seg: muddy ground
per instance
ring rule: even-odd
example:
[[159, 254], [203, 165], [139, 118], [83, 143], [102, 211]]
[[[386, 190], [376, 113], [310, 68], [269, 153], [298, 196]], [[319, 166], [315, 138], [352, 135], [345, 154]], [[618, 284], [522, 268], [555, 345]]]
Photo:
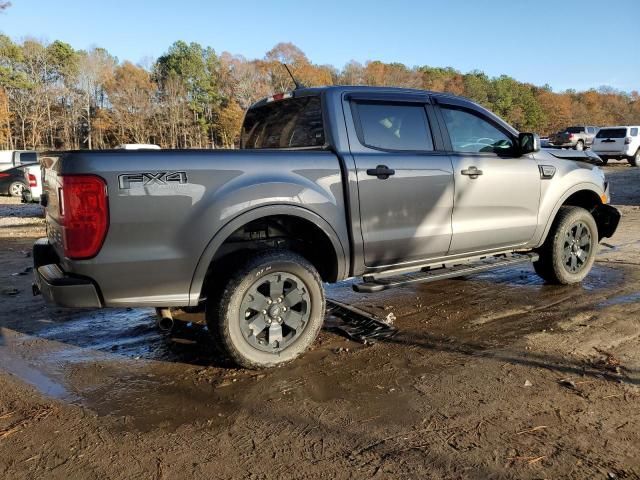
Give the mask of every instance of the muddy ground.
[[544, 285], [527, 266], [397, 290], [383, 295], [358, 295], [345, 285], [329, 288], [329, 295], [383, 316], [394, 313], [399, 333], [392, 339], [366, 347], [324, 330], [311, 352], [285, 368], [262, 372], [237, 370], [212, 354], [204, 327], [188, 324], [167, 337], [156, 330], [151, 309], [69, 310], [46, 306], [41, 297], [31, 297], [30, 245], [44, 233], [37, 206], [23, 206], [4, 198], [0, 206], [0, 478], [97, 479], [250, 478], [564, 478], [587, 479], [640, 478], [640, 171], [621, 163], [605, 168], [612, 183], [613, 201], [626, 215], [616, 235], [602, 245], [594, 270], [582, 285], [562, 287]]

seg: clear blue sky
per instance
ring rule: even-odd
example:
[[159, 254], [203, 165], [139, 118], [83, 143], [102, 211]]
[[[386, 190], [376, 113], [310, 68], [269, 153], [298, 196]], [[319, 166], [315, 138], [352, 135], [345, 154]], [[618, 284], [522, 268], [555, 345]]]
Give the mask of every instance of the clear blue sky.
[[233, 0], [229, 1], [203, 0], [12, 0], [13, 6], [0, 16], [0, 31], [17, 40], [29, 36], [50, 41], [60, 39], [77, 48], [104, 47], [121, 60], [141, 61], [161, 55], [174, 40], [196, 41], [219, 52], [226, 51], [257, 59], [279, 41], [290, 41], [300, 47], [314, 63], [342, 66], [352, 58], [361, 62], [368, 60], [397, 61], [410, 65], [451, 66], [464, 72], [479, 68], [490, 75], [508, 74], [519, 80], [541, 85], [547, 83], [557, 90], [572, 88], [580, 90], [605, 85], [628, 91], [640, 89], [640, 0], [525, 1], [521, 0], [385, 0], [326, 0], [311, 7], [305, 0]]

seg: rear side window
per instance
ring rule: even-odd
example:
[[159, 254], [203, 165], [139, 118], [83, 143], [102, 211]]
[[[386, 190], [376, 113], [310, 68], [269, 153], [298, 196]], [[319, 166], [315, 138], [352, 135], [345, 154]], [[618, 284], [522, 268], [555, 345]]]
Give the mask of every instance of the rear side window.
[[638, 136], [638, 128], [631, 128], [630, 131], [630, 135], [636, 137], [634, 136]]
[[321, 102], [319, 96], [309, 96], [272, 102], [249, 110], [246, 115], [241, 134], [241, 146], [245, 149], [299, 148], [308, 147], [323, 147], [325, 140]]
[[593, 127], [587, 127], [587, 133], [591, 134], [595, 133], [595, 128]]
[[600, 130], [596, 136], [596, 138], [622, 138], [626, 137], [627, 133], [627, 128], [606, 128]]
[[37, 153], [35, 152], [23, 152], [19, 153], [19, 160], [21, 164], [33, 163], [37, 163]]
[[441, 109], [454, 151], [468, 153], [503, 153], [507, 152], [513, 148], [513, 141], [510, 136], [487, 120], [469, 111], [448, 107], [441, 107]]
[[433, 151], [433, 142], [424, 106], [420, 104], [368, 102], [358, 102], [354, 104], [359, 122], [359, 130], [358, 135], [361, 143], [366, 146], [378, 149], [397, 151]]
[[568, 127], [566, 130], [567, 133], [581, 133], [585, 131], [585, 128], [583, 127]]

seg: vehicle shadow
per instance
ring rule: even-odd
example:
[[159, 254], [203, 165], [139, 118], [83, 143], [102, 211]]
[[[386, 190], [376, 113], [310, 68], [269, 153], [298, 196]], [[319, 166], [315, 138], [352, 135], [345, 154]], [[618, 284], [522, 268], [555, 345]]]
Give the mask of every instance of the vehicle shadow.
[[425, 333], [421, 334], [401, 332], [390, 338], [383, 339], [379, 341], [409, 347], [418, 347], [428, 351], [453, 353], [481, 359], [493, 360], [511, 364], [535, 368], [542, 368], [556, 372], [568, 377], [575, 376], [584, 376], [604, 379], [614, 382], [621, 382], [634, 385], [640, 385], [640, 371], [628, 368], [623, 368], [620, 374], [616, 374], [603, 368], [599, 368], [595, 365], [574, 359], [555, 355], [538, 353], [534, 351], [514, 351], [507, 348], [497, 348], [483, 344], [462, 341], [452, 338], [439, 338]]

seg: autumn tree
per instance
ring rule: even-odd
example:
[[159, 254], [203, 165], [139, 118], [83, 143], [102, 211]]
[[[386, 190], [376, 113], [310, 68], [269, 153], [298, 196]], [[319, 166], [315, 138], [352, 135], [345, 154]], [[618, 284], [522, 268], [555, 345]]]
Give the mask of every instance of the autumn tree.
[[171, 148], [202, 148], [237, 146], [243, 113], [256, 101], [274, 93], [292, 90], [294, 85], [283, 64], [289, 66], [297, 80], [308, 86], [342, 84], [419, 88], [465, 96], [495, 112], [517, 128], [547, 134], [573, 124], [640, 124], [640, 95], [636, 92], [628, 93], [605, 87], [583, 91], [554, 92], [550, 87], [529, 85], [507, 76], [490, 77], [478, 70], [465, 73], [449, 68], [426, 66], [410, 67], [398, 62], [369, 61], [362, 63], [351, 61], [340, 69], [327, 65], [316, 65], [293, 43], [278, 43], [260, 59], [250, 59], [224, 52], [219, 57], [212, 48], [181, 41], [174, 42], [162, 56], [141, 66], [119, 61], [102, 48], [79, 51], [59, 40], [49, 43], [30, 38], [17, 43], [0, 33], [0, 144], [7, 148], [109, 148], [121, 143], [154, 143]]
[[111, 108], [111, 117], [113, 121], [113, 130], [118, 143], [149, 143], [152, 134], [151, 129], [154, 112], [154, 101], [158, 90], [148, 71], [129, 62], [125, 62], [116, 68], [113, 74], [105, 83], [105, 88]]

